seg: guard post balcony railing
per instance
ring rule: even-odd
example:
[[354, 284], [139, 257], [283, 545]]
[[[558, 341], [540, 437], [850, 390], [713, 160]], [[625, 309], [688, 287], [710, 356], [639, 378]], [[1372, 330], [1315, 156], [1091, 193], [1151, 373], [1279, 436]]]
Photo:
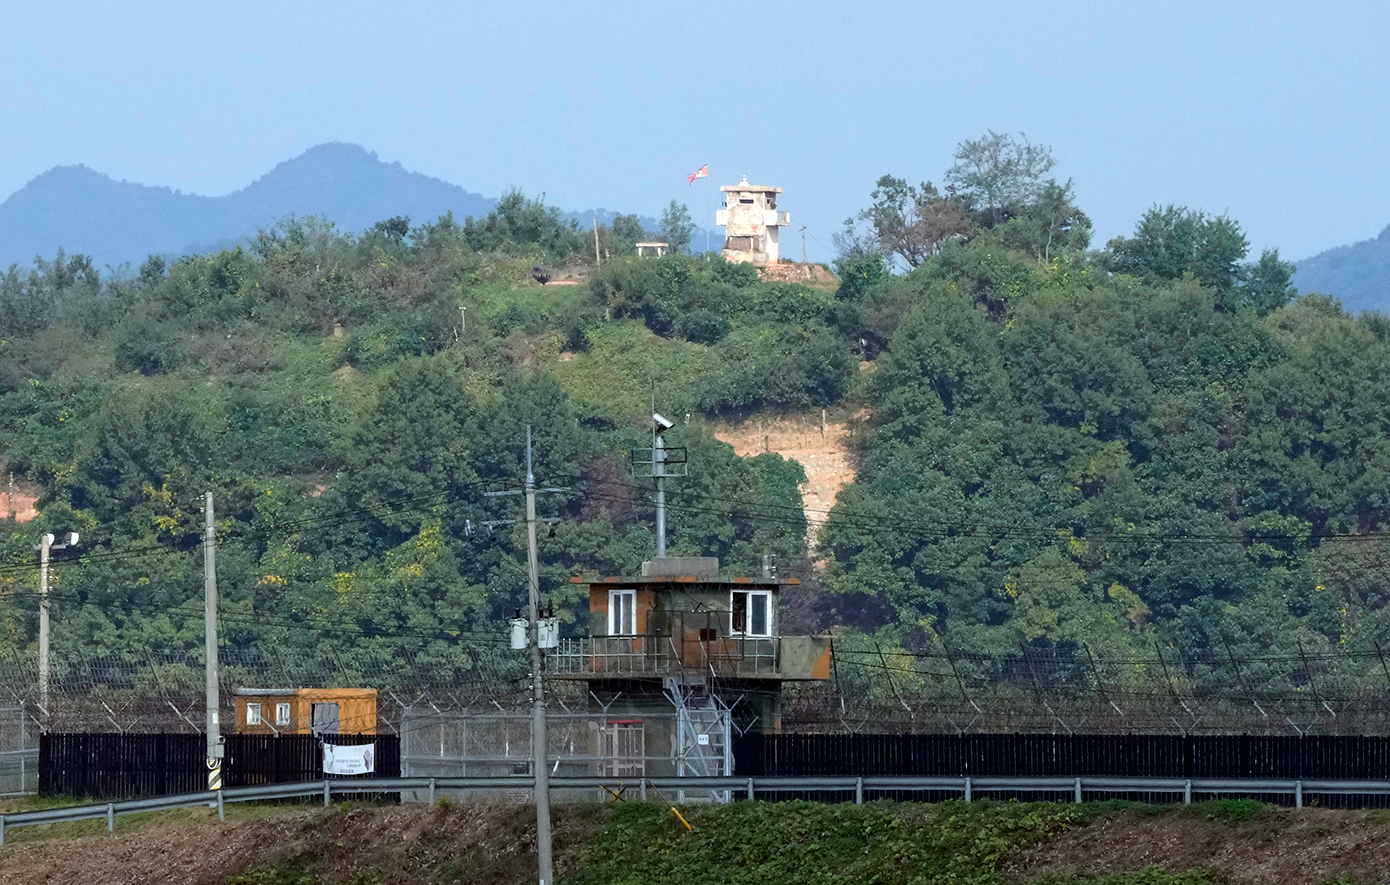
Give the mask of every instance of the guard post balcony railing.
[[682, 670], [717, 676], [775, 678], [778, 674], [778, 639], [774, 637], [746, 637], [738, 636], [707, 640], [659, 635], [636, 635], [632, 636], [596, 636], [562, 639], [552, 658], [555, 675], [582, 678], [658, 677]]

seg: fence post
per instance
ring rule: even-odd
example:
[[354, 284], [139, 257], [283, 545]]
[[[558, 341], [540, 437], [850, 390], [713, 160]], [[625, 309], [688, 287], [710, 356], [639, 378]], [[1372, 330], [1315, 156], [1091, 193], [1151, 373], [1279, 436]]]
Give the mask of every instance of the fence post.
[[1301, 780], [1295, 781], [1295, 807], [1301, 809], [1303, 806], [1303, 785]]
[[968, 803], [972, 802], [972, 781], [970, 777], [966, 777], [964, 780], [964, 801]]
[[855, 801], [857, 805], [863, 805], [863, 780], [862, 776], [856, 778], [855, 795]]
[[1191, 804], [1192, 798], [1192, 783], [1190, 779], [1185, 781], [1184, 794], [1184, 804]]
[[331, 781], [325, 778], [323, 786], [323, 803], [326, 808], [331, 804]]
[[114, 803], [107, 803], [107, 826], [108, 832], [114, 832], [115, 815], [114, 808]]
[[1082, 792], [1082, 785], [1081, 778], [1077, 777], [1075, 780], [1074, 793], [1074, 798], [1076, 803], [1080, 803], [1083, 801]]

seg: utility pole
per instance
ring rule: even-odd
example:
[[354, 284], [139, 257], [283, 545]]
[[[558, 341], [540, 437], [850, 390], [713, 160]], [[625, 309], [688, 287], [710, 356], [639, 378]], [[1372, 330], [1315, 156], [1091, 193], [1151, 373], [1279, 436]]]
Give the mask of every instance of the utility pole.
[[220, 701], [218, 671], [219, 667], [217, 614], [218, 598], [215, 558], [216, 544], [213, 495], [209, 491], [205, 496], [205, 536], [204, 543], [205, 579], [205, 668], [208, 786], [209, 790], [220, 790], [222, 785], [221, 762], [224, 755], [224, 747], [220, 734], [219, 711]]
[[601, 261], [599, 241], [599, 234], [597, 225], [596, 216], [593, 216], [594, 243], [596, 264], [596, 268], [601, 268]]
[[39, 704], [43, 725], [43, 731], [47, 733], [49, 720], [50, 654], [50, 607], [48, 589], [50, 552], [55, 537], [50, 533], [46, 533], [41, 537], [40, 553], [39, 649]]
[[50, 686], [50, 613], [49, 590], [49, 568], [52, 550], [75, 546], [79, 540], [78, 532], [69, 532], [64, 543], [55, 543], [55, 536], [49, 532], [43, 535], [39, 546], [40, 556], [39, 648], [39, 665], [38, 669], [39, 687], [39, 703], [42, 720], [42, 730], [47, 733], [50, 716], [49, 702]]
[[803, 224], [800, 229], [802, 237], [802, 263], [804, 267], [807, 264], [806, 251], [806, 233], [807, 227]]
[[543, 688], [539, 620], [539, 578], [535, 495], [536, 491], [532, 460], [531, 428], [527, 426], [527, 469], [524, 487], [528, 541], [529, 609], [529, 627], [533, 690], [533, 717], [532, 730], [533, 744], [534, 788], [537, 818], [537, 844], [539, 885], [553, 885], [553, 871], [549, 793], [549, 773], [547, 763], [546, 715]]
[[656, 557], [661, 558], [666, 557], [666, 534], [665, 477], [665, 445], [663, 436], [659, 431], [660, 426], [654, 419], [653, 432], [652, 467], [656, 490]]

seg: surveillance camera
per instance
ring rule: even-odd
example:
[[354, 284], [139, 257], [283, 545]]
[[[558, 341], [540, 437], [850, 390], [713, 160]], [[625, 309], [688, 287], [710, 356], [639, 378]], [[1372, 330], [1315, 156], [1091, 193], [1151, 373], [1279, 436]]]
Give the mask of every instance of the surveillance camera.
[[658, 413], [653, 413], [652, 418], [656, 431], [660, 433], [673, 427], [673, 422]]

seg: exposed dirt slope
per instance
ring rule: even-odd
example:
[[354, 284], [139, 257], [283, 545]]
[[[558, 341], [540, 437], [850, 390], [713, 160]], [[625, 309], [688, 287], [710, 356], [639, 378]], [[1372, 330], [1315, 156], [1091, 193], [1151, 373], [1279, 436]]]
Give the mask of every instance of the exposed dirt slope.
[[[193, 821], [185, 814], [163, 817], [132, 832], [133, 824], [123, 817], [114, 835], [103, 832], [74, 839], [57, 839], [35, 830], [11, 830], [0, 854], [0, 883], [175, 883], [179, 885], [225, 885], [234, 880], [253, 885], [290, 882], [369, 883], [384, 885], [447, 882], [470, 882], [525, 885], [535, 881], [534, 809], [515, 806], [478, 803], [441, 809], [416, 806], [292, 812], [253, 820], [218, 822], [210, 812]], [[604, 808], [574, 807], [556, 809], [554, 840], [557, 876], [575, 868], [577, 851], [603, 823]]]
[[839, 491], [855, 478], [847, 443], [848, 432], [846, 422], [829, 420], [824, 424], [816, 417], [774, 419], [754, 418], [737, 425], [717, 425], [714, 432], [717, 438], [732, 445], [739, 456], [749, 457], [765, 452], [774, 452], [801, 464], [807, 475], [807, 482], [802, 488], [803, 502], [813, 541]]
[[1087, 825], [1068, 828], [1005, 860], [1003, 872], [1017, 883], [1081, 873], [1098, 876], [1140, 871], [1157, 865], [1173, 872], [1198, 869], [1218, 871], [1233, 885], [1320, 885], [1344, 877], [1355, 883], [1390, 883], [1390, 814], [1385, 811], [1345, 811], [1311, 808], [1299, 810], [1269, 808], [1246, 820], [1223, 819], [1202, 804], [1179, 810], [1144, 808], [1103, 815]]
[[824, 266], [819, 264], [787, 263], [780, 263], [773, 265], [764, 265], [757, 267], [762, 279], [783, 282], [799, 282], [815, 288], [835, 289], [840, 281]]

